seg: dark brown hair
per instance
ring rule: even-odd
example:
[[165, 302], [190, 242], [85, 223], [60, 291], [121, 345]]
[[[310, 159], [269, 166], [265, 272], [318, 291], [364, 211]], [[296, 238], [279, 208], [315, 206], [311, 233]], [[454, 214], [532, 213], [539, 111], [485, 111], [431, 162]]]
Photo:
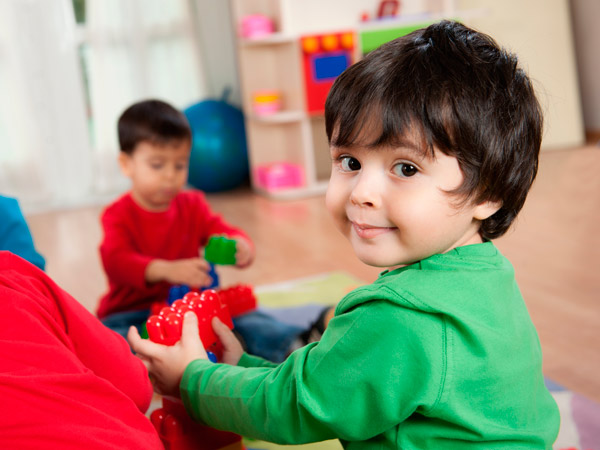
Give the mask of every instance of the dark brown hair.
[[542, 113], [530, 79], [519, 66], [516, 56], [499, 47], [492, 38], [454, 21], [442, 21], [382, 45], [342, 73], [335, 82], [326, 101], [325, 114], [327, 135], [331, 145], [338, 147], [349, 147], [359, 144], [364, 135], [360, 130], [374, 125], [379, 131], [368, 147], [396, 146], [409, 132], [417, 132], [423, 140], [423, 151], [433, 157], [434, 146], [445, 154], [456, 157], [465, 178], [463, 184], [451, 193], [477, 205], [485, 201], [500, 202], [502, 208], [481, 223], [480, 234], [486, 240], [496, 238], [505, 233], [521, 209], [537, 172], [543, 125]]
[[166, 144], [170, 142], [186, 140], [191, 141], [191, 132], [189, 124], [184, 114], [169, 104], [159, 100], [151, 99], [138, 102], [127, 108], [121, 115], [118, 121], [118, 136], [121, 151], [128, 154], [132, 153], [139, 142], [146, 141], [159, 144]]

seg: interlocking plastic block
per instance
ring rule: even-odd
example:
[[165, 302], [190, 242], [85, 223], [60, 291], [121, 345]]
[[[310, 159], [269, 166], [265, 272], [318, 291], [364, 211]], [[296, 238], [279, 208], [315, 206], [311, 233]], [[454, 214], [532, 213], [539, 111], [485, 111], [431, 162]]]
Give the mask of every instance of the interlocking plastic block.
[[[216, 358], [220, 358], [222, 354], [222, 346], [212, 328], [212, 318], [216, 316], [228, 326], [233, 329], [233, 324], [227, 306], [221, 302], [220, 294], [213, 290], [206, 290], [201, 293], [191, 291], [184, 295], [182, 299], [175, 300], [171, 306], [164, 306], [159, 313], [151, 316], [146, 323], [149, 339], [155, 342], [167, 345], [174, 345], [181, 337], [183, 317], [189, 310], [193, 312], [198, 316], [199, 334], [212, 362], [216, 362]], [[163, 406], [151, 413], [151, 420], [166, 450], [243, 450], [242, 440], [239, 435], [214, 429], [195, 422], [189, 417], [182, 402], [163, 398]]]
[[216, 316], [232, 330], [233, 324], [227, 306], [222, 304], [219, 294], [213, 290], [206, 290], [201, 293], [190, 291], [181, 299], [177, 300], [170, 306], [163, 307], [159, 314], [152, 315], [146, 322], [146, 328], [150, 340], [165, 345], [174, 345], [181, 337], [184, 314], [190, 310], [198, 316], [199, 335], [207, 351], [212, 351], [219, 360], [222, 353], [222, 346], [212, 328], [212, 318]]
[[222, 236], [214, 236], [210, 238], [205, 249], [205, 259], [211, 263], [225, 265], [232, 265], [236, 263], [235, 253], [236, 255], [236, 241]]
[[170, 305], [175, 301], [184, 297], [184, 295], [190, 292], [190, 287], [186, 285], [174, 285], [170, 287], [168, 295], [167, 302]]
[[193, 421], [188, 415], [183, 404], [179, 401], [163, 398], [163, 406], [152, 413], [150, 419], [164, 445], [166, 450], [243, 450], [242, 438], [236, 434], [214, 429]]
[[248, 312], [256, 309], [257, 305], [257, 301], [252, 288], [250, 285], [239, 284], [225, 289], [219, 289], [217, 292], [219, 293], [222, 303], [228, 307], [230, 316], [234, 318]]

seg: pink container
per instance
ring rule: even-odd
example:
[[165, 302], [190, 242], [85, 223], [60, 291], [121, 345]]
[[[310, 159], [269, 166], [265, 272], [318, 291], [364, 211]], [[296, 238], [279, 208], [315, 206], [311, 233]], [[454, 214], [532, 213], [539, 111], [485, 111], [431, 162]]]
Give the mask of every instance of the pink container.
[[273, 22], [269, 17], [258, 14], [246, 16], [241, 20], [239, 32], [241, 37], [246, 38], [256, 38], [268, 35], [274, 32], [274, 26]]
[[277, 112], [281, 109], [281, 96], [279, 91], [273, 90], [265, 90], [261, 91], [257, 91], [253, 93], [252, 100], [253, 109], [257, 115], [268, 115]]
[[260, 166], [255, 169], [256, 181], [259, 186], [269, 191], [287, 188], [304, 186], [304, 171], [301, 165], [285, 162], [277, 162]]

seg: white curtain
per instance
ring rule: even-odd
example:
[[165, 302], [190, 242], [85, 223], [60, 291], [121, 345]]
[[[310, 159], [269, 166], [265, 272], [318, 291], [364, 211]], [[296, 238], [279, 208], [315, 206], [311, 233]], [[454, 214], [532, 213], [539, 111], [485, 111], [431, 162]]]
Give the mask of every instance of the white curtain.
[[81, 82], [73, 45], [74, 26], [70, 4], [65, 0], [0, 0], [0, 99], [0, 193], [16, 197], [25, 205], [39, 208], [76, 202], [77, 197], [91, 194], [91, 152], [87, 135]]
[[0, 0], [0, 150], [0, 194], [17, 197], [26, 211], [104, 202], [128, 186], [120, 174], [116, 161], [118, 153], [116, 122], [120, 113], [132, 102], [151, 97], [165, 100], [182, 109], [206, 97], [206, 87], [196, 35], [188, 0], [86, 0], [86, 23], [78, 28], [75, 22], [71, 0]]
[[88, 15], [86, 44], [84, 44], [84, 59], [88, 68], [95, 162], [98, 168], [95, 186], [101, 192], [111, 191], [116, 186], [123, 186], [123, 181], [116, 166], [117, 149], [116, 122], [120, 113], [130, 104], [141, 99], [151, 97], [163, 99], [182, 109], [206, 96], [206, 85], [201, 64], [200, 54], [187, 0], [87, 0]]

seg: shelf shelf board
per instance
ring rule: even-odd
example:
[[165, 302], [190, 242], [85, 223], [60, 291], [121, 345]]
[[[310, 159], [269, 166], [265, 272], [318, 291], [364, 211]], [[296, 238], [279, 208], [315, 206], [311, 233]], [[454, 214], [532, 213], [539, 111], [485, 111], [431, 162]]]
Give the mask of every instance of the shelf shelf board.
[[249, 117], [254, 121], [267, 124], [270, 123], [277, 124], [298, 122], [306, 118], [307, 114], [301, 110], [291, 110], [287, 111], [281, 111], [276, 113], [265, 115], [250, 114]]
[[279, 32], [275, 32], [268, 35], [262, 36], [255, 38], [244, 38], [240, 40], [241, 45], [246, 46], [244, 47], [260, 46], [278, 44], [284, 44], [291, 43], [297, 40], [297, 36]]

